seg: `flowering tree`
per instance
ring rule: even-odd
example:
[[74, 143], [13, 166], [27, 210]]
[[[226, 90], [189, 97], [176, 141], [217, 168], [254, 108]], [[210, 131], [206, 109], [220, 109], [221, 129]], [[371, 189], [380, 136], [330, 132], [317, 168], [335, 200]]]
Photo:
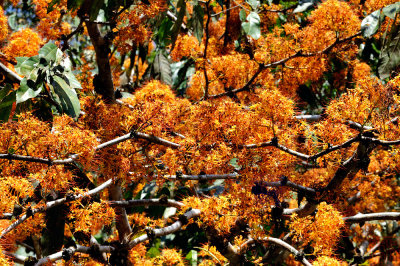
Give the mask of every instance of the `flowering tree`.
[[11, 261], [32, 265], [72, 264], [99, 265], [233, 265], [268, 264], [343, 265], [360, 263], [385, 264], [400, 262], [399, 246], [400, 148], [400, 96], [399, 3], [388, 1], [302, 1], [296, 2], [246, 0], [204, 1], [58, 0], [0, 1], [0, 231], [0, 263], [8, 265]]

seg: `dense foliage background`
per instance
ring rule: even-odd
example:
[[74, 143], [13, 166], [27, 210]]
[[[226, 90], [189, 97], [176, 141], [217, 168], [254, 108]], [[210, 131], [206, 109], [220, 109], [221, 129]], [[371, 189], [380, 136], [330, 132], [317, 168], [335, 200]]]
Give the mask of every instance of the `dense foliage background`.
[[370, 0], [328, 1], [188, 0], [0, 0], [0, 264], [5, 265], [15, 262], [26, 265], [297, 265], [398, 265], [400, 261], [400, 210], [400, 130], [398, 123], [400, 112], [400, 21], [400, 2]]

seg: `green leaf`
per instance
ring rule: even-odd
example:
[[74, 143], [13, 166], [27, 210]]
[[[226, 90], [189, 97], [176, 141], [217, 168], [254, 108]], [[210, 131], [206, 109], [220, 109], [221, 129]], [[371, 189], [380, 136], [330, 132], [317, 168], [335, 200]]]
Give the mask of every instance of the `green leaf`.
[[16, 13], [14, 13], [8, 16], [8, 24], [13, 31], [18, 31], [18, 30], [20, 26], [19, 24], [18, 26], [17, 20]]
[[174, 46], [182, 25], [183, 19], [186, 13], [186, 5], [185, 0], [179, 0], [177, 4], [177, 10], [179, 7], [179, 11], [177, 15], [177, 18], [171, 30], [171, 34], [172, 50]]
[[40, 58], [44, 58], [48, 63], [54, 63], [54, 62], [58, 63], [62, 60], [63, 56], [63, 54], [61, 50], [53, 43], [49, 42], [50, 43], [46, 43], [39, 51], [39, 56]]
[[52, 0], [48, 6], [47, 11], [47, 13], [49, 13], [53, 11], [54, 10], [54, 6], [60, 3], [60, 0]]
[[51, 87], [53, 88], [52, 95], [57, 103], [59, 103], [61, 107], [63, 112], [74, 118], [79, 116], [80, 110], [80, 103], [77, 94], [74, 89], [71, 88], [71, 84], [66, 82], [68, 82], [68, 78], [64, 77], [60, 75], [54, 75], [51, 79]]
[[[172, 36], [171, 30], [173, 27], [173, 21], [168, 17], [164, 17], [161, 21], [157, 29], [155, 30], [154, 35], [156, 42], [159, 46], [164, 47], [170, 44], [171, 42], [171, 34]], [[139, 55], [141, 55], [143, 50], [145, 50], [144, 58], [146, 58], [147, 53], [147, 49], [142, 49], [146, 47], [142, 46], [139, 46]], [[142, 55], [141, 58], [143, 59]]]
[[396, 68], [400, 63], [400, 25], [392, 25], [392, 29], [387, 38], [384, 45], [381, 50], [379, 58], [378, 68], [379, 78], [384, 79], [390, 77], [392, 70]]
[[0, 99], [0, 108], [3, 108], [11, 105], [15, 102], [16, 98], [16, 94], [14, 91], [10, 93], [4, 97]]
[[223, 10], [224, 7], [224, 1], [222, 0], [216, 0], [219, 5], [220, 5]]
[[375, 34], [378, 30], [383, 20], [383, 16], [381, 15], [381, 11], [380, 9], [375, 11], [363, 19], [361, 25], [361, 29], [363, 36], [367, 38], [370, 37]]
[[172, 86], [172, 73], [170, 63], [168, 59], [161, 50], [156, 55], [154, 61], [154, 66], [153, 64], [154, 70], [155, 78], [160, 80], [164, 82], [166, 84]]
[[247, 21], [246, 20], [247, 15], [245, 10], [243, 8], [239, 13], [240, 20], [243, 22]]
[[7, 83], [4, 87], [0, 87], [0, 102], [1, 102], [3, 98], [7, 96], [8, 93], [12, 90], [12, 86], [11, 85]]
[[246, 34], [251, 36], [252, 37], [257, 40], [260, 36], [261, 35], [260, 24], [260, 19], [259, 15], [255, 12], [251, 12], [247, 17], [247, 21], [249, 22], [244, 22], [242, 23], [242, 27]]
[[73, 74], [72, 72], [68, 71], [69, 72], [64, 72], [65, 79], [66, 78], [67, 78], [71, 88], [74, 89], [80, 89], [82, 88], [80, 83], [79, 82]]
[[176, 210], [178, 210], [174, 207], [168, 207], [166, 208], [165, 209], [163, 214], [163, 218], [165, 219], [169, 219], [168, 218], [176, 214]]
[[388, 17], [394, 20], [397, 13], [399, 12], [400, 8], [400, 2], [398, 2], [387, 6], [382, 9], [383, 14]]
[[298, 5], [293, 11], [293, 13], [299, 13], [307, 11], [309, 9], [320, 0], [300, 0]]
[[197, 265], [198, 261], [198, 252], [195, 250], [191, 250], [186, 256], [185, 258], [188, 260], [189, 260], [190, 265], [195, 266]]
[[68, 0], [67, 2], [67, 6], [68, 10], [73, 10], [77, 9], [81, 6], [84, 1], [82, 0]]
[[2, 121], [7, 122], [11, 113], [11, 112], [13, 105], [13, 104], [16, 100], [16, 92], [14, 91], [12, 92], [3, 98], [1, 99], [0, 106], [0, 121]]
[[256, 0], [246, 0], [247, 3], [251, 6], [253, 11], [256, 11], [260, 5], [260, 1]]
[[160, 249], [160, 245], [161, 241], [160, 239], [156, 239], [153, 244], [153, 245], [148, 251], [146, 254], [148, 257], [153, 258], [157, 257], [161, 254]]
[[194, 35], [198, 40], [200, 44], [203, 36], [204, 20], [204, 10], [200, 5], [196, 5], [193, 10], [193, 16], [191, 19], [191, 23], [193, 30]]
[[36, 91], [35, 89], [28, 86], [26, 77], [25, 77], [21, 80], [20, 84], [20, 88], [16, 91], [16, 100], [17, 104], [24, 102], [29, 99], [33, 98], [39, 95], [41, 92], [43, 88], [43, 86], [42, 82], [39, 83], [42, 83], [38, 85]]
[[102, 6], [103, 6], [104, 2], [103, 0], [93, 0], [92, 5], [90, 11], [90, 16], [89, 14], [90, 21], [92, 21], [96, 20], [97, 17]]
[[39, 57], [37, 56], [33, 56], [35, 57], [18, 57], [16, 58], [17, 62], [17, 64], [15, 67], [16, 72], [21, 75], [28, 77], [30, 76], [33, 71], [34, 71], [36, 66], [35, 65], [39, 63]]

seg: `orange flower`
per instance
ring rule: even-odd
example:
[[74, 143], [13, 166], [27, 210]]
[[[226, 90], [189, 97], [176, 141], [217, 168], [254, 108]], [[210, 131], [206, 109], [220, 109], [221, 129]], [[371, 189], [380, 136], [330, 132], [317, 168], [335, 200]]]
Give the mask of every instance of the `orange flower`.
[[29, 28], [26, 28], [12, 34], [9, 39], [8, 44], [4, 49], [5, 53], [11, 58], [20, 57], [29, 57], [37, 55], [39, 50], [42, 43], [41, 39], [36, 32]]

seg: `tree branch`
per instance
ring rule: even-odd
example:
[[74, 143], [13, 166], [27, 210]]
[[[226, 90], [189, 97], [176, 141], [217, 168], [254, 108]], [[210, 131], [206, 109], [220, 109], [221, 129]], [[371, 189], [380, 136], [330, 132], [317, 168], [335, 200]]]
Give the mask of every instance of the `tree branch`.
[[315, 189], [307, 187], [294, 183], [290, 181], [283, 183], [281, 181], [275, 182], [271, 182], [263, 181], [260, 183], [264, 186], [273, 187], [289, 187], [295, 189], [296, 191], [300, 191], [307, 195], [309, 197], [315, 197], [317, 192]]
[[[176, 149], [182, 146], [181, 145], [164, 139], [159, 137], [140, 132], [135, 131], [133, 132], [103, 143], [94, 148], [97, 151], [110, 146], [115, 145], [124, 141], [134, 138], [143, 139], [153, 143], [157, 144]], [[71, 155], [66, 159], [62, 159], [54, 160], [29, 156], [20, 155], [12, 154], [0, 154], [0, 159], [17, 160], [21, 161], [34, 162], [46, 164], [50, 165], [61, 164], [66, 164], [74, 162], [79, 156], [78, 154]]]
[[[186, 221], [190, 219], [198, 216], [201, 214], [200, 210], [196, 209], [190, 209], [192, 210], [186, 212], [183, 216], [184, 218], [177, 221], [171, 225], [163, 228], [157, 229], [152, 229], [151, 233], [151, 237], [158, 237], [170, 234], [175, 232], [181, 229], [184, 224], [183, 224], [181, 220], [186, 220]], [[149, 234], [145, 234], [132, 240], [129, 244], [129, 248], [131, 248], [138, 244], [147, 240], [149, 240]]]
[[347, 41], [357, 36], [361, 35], [361, 31], [355, 34], [341, 40], [337, 39], [330, 45], [322, 50], [314, 53], [305, 53], [301, 51], [299, 51], [294, 54], [282, 59], [268, 64], [260, 63], [259, 62], [259, 67], [258, 69], [253, 75], [250, 79], [243, 87], [233, 90], [214, 95], [209, 95], [208, 99], [209, 98], [217, 98], [229, 95], [229, 94], [236, 93], [248, 90], [250, 89], [250, 87], [261, 72], [266, 69], [280, 65], [281, 65], [294, 58], [301, 57], [310, 57], [323, 54], [328, 52], [336, 45]]
[[114, 88], [109, 58], [110, 46], [108, 42], [104, 38], [101, 34], [97, 24], [92, 22], [86, 21], [85, 23], [92, 43], [94, 47], [96, 56], [96, 60], [98, 67], [98, 75], [94, 78], [98, 81], [94, 84], [96, 92], [103, 96], [104, 100], [108, 103], [114, 103], [115, 101]]
[[400, 212], [383, 212], [379, 213], [373, 213], [365, 214], [359, 213], [353, 216], [345, 217], [343, 219], [345, 222], [350, 223], [360, 223], [373, 220], [395, 220], [400, 221]]
[[[63, 253], [66, 252], [71, 256], [75, 253], [78, 252], [89, 254], [90, 254], [92, 248], [79, 245], [78, 244], [76, 248], [72, 246], [67, 248], [62, 251], [52, 254], [39, 260], [38, 261], [35, 265], [36, 266], [44, 265], [50, 262], [55, 262], [53, 261], [61, 260], [63, 257]], [[112, 252], [114, 248], [110, 246], [98, 246], [99, 252], [104, 253], [108, 253]]]
[[6, 75], [4, 76], [12, 82], [19, 84], [21, 82], [22, 78], [15, 73], [3, 64], [0, 61], [0, 71]]
[[236, 179], [240, 178], [240, 175], [236, 173], [231, 173], [233, 174], [216, 174], [192, 175], [183, 175], [185, 174], [179, 175], [170, 175], [164, 176], [165, 178], [172, 179], [181, 180], [179, 179], [188, 180], [207, 180], [226, 179]]
[[66, 197], [56, 200], [48, 202], [47, 202], [45, 206], [41, 207], [31, 210], [31, 213], [27, 213], [23, 215], [17, 220], [1, 232], [0, 239], [4, 237], [5, 235], [11, 231], [30, 217], [37, 213], [42, 212], [63, 204], [69, 201], [72, 201], [91, 196], [98, 193], [109, 186], [113, 183], [113, 179], [109, 179], [109, 180], [105, 182], [99, 186], [91, 190], [86, 193], [77, 195], [76, 196]]
[[[127, 215], [125, 208], [124, 208], [117, 205], [115, 206], [116, 218], [116, 226], [118, 233], [119, 238], [122, 243], [126, 243], [128, 239], [128, 237], [132, 232]], [[109, 188], [109, 196], [111, 200], [117, 201], [121, 201], [123, 198], [121, 187], [117, 184], [112, 184]]]
[[117, 207], [115, 206], [127, 208], [125, 207], [142, 206], [168, 206], [172, 207], [181, 208], [185, 205], [184, 204], [178, 201], [167, 199], [143, 199], [139, 200], [129, 200], [113, 201], [109, 201], [108, 204], [112, 207]]
[[295, 248], [284, 241], [280, 239], [272, 237], [265, 237], [265, 238], [254, 240], [256, 239], [250, 239], [248, 240], [240, 246], [240, 250], [241, 252], [246, 249], [246, 247], [254, 243], [259, 242], [271, 242], [280, 246], [286, 249], [290, 252], [296, 256], [301, 256], [301, 261], [304, 265], [311, 266], [313, 265], [296, 249]]

